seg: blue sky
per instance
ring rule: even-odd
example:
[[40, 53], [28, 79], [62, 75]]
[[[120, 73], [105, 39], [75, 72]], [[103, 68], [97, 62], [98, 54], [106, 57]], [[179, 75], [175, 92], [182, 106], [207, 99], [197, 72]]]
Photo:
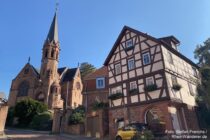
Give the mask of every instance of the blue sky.
[[[193, 52], [197, 44], [199, 44], [206, 40], [210, 35], [210, 0], [150, 0], [102, 0], [60, 0], [58, 15], [59, 33], [59, 37], [61, 50], [59, 67], [65, 66], [70, 67], [76, 67], [79, 62], [88, 62], [98, 67], [102, 66], [104, 61], [123, 27], [125, 25], [129, 26], [143, 32], [145, 32], [157, 38], [172, 35], [176, 36], [181, 41], [180, 52], [195, 62], [193, 55]], [[0, 91], [7, 93], [8, 95], [12, 79], [18, 74], [21, 69], [27, 62], [29, 55], [31, 58], [31, 64], [35, 67], [39, 68], [41, 63], [41, 51], [43, 43], [47, 35], [55, 10], [55, 0], [1, 0], [0, 9], [0, 40], [1, 44], [0, 59]]]

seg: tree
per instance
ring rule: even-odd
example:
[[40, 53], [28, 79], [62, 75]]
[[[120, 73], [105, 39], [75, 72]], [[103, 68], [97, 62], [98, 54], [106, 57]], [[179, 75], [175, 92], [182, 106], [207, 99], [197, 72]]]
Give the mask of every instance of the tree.
[[14, 112], [14, 116], [18, 118], [18, 125], [21, 126], [28, 126], [32, 120], [34, 116], [45, 111], [47, 111], [47, 105], [44, 104], [35, 100], [28, 98], [23, 100], [22, 100], [15, 105]]
[[84, 123], [85, 115], [85, 107], [83, 106], [79, 106], [73, 110], [71, 115], [69, 117], [69, 123], [68, 121], [69, 125]]
[[86, 75], [91, 73], [95, 71], [96, 69], [94, 65], [87, 63], [89, 62], [83, 62], [85, 63], [81, 63], [80, 68], [81, 76], [83, 79]]
[[202, 46], [201, 44], [197, 45], [197, 46], [194, 52], [194, 57], [199, 60], [198, 61], [199, 66], [210, 66], [210, 38], [208, 38], [204, 43]]
[[197, 60], [198, 58], [198, 64], [200, 67], [199, 72], [200, 70], [201, 82], [197, 87], [197, 92], [198, 92], [196, 100], [198, 105], [197, 112], [198, 117], [200, 125], [203, 128], [210, 128], [210, 38], [208, 38], [204, 43], [203, 45], [197, 45], [196, 50], [195, 48], [194, 55]]

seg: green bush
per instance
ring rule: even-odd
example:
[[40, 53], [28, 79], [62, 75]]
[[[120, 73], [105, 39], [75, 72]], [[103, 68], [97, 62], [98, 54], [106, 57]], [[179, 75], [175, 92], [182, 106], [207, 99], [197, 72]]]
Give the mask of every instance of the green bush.
[[149, 85], [144, 88], [144, 90], [150, 92], [148, 91], [153, 91], [157, 89], [157, 85], [155, 84], [151, 85]]
[[109, 105], [108, 103], [95, 101], [92, 105], [93, 109], [94, 110], [98, 110], [107, 108]]
[[73, 110], [71, 115], [69, 116], [69, 120], [68, 124], [70, 125], [84, 123], [85, 115], [85, 107], [84, 106], [80, 106], [78, 107]]
[[31, 122], [34, 116], [45, 111], [47, 111], [47, 105], [44, 104], [35, 100], [28, 98], [26, 99], [21, 101], [16, 104], [14, 110], [14, 116], [18, 118], [18, 126], [23, 127], [24, 127], [28, 126]]
[[124, 95], [123, 93], [115, 93], [110, 95], [109, 95], [108, 99], [114, 100], [118, 99], [125, 96]]
[[177, 91], [179, 91], [182, 87], [180, 84], [176, 83], [177, 84], [173, 84], [172, 88]]
[[139, 90], [137, 89], [132, 89], [129, 91], [130, 95], [135, 95], [139, 93]]
[[31, 128], [37, 130], [51, 130], [52, 126], [52, 120], [53, 116], [52, 118], [52, 113], [48, 111], [45, 112], [41, 113], [40, 113], [34, 116], [30, 125]]

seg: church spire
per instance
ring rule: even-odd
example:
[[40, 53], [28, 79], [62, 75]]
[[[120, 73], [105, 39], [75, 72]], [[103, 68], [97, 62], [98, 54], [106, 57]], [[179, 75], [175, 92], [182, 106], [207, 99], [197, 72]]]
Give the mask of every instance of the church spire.
[[48, 33], [46, 41], [50, 42], [55, 41], [53, 42], [58, 43], [58, 30], [57, 15], [57, 10], [56, 10], [53, 20], [51, 24], [50, 29]]

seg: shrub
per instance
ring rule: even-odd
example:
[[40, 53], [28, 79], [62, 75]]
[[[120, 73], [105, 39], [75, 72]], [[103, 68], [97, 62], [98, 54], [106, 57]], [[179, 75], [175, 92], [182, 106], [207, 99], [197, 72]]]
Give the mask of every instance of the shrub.
[[117, 93], [109, 95], [108, 99], [114, 100], [118, 99], [122, 97], [124, 97], [123, 93]]
[[104, 109], [108, 107], [110, 105], [108, 103], [95, 101], [92, 106], [93, 107], [93, 111], [94, 110]]
[[138, 92], [138, 89], [132, 89], [128, 92], [132, 95], [134, 95], [138, 94], [139, 90]]
[[129, 51], [135, 48], [133, 47], [135, 46], [129, 46], [131, 47], [127, 47], [126, 46], [125, 51]]
[[32, 99], [28, 98], [26, 99], [21, 101], [17, 103], [14, 109], [14, 116], [17, 117], [18, 117], [18, 125], [24, 127], [29, 125], [33, 118], [33, 117], [39, 113], [46, 111], [47, 111], [47, 105], [44, 104]]
[[78, 107], [73, 110], [71, 115], [69, 116], [69, 120], [68, 124], [70, 125], [84, 123], [85, 115], [85, 107], [84, 106], [80, 106]]
[[40, 113], [34, 116], [31, 123], [30, 122], [30, 127], [36, 130], [51, 130], [52, 126], [52, 113], [48, 111], [45, 112], [41, 113]]
[[153, 91], [157, 89], [157, 85], [155, 84], [151, 85], [147, 85], [144, 89], [146, 91]]
[[176, 83], [177, 84], [173, 84], [172, 88], [177, 91], [179, 91], [182, 87], [180, 84]]

